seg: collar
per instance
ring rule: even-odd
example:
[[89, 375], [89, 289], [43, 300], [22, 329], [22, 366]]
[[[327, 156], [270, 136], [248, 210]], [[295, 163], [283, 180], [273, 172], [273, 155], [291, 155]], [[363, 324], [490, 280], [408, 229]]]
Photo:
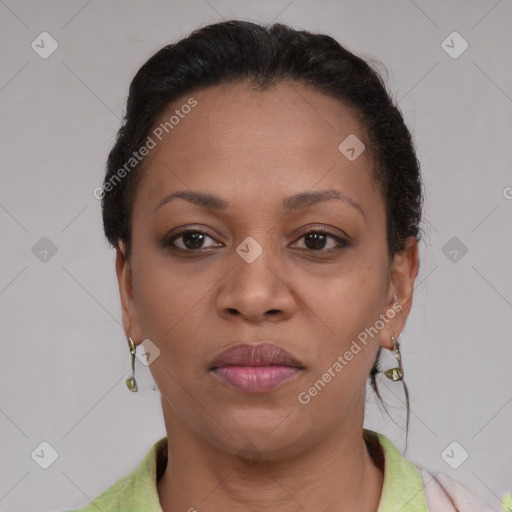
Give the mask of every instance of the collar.
[[[76, 512], [85, 512], [101, 510], [116, 512], [138, 511], [151, 512], [163, 512], [159, 500], [157, 489], [157, 482], [165, 468], [167, 460], [167, 437], [163, 437], [152, 446], [137, 469], [119, 480], [111, 487], [99, 496], [89, 505]], [[368, 439], [377, 440], [380, 445], [384, 468], [384, 477], [382, 493], [377, 512], [428, 512], [428, 509], [421, 472], [416, 466], [404, 459], [388, 438], [381, 434], [363, 428], [363, 434], [368, 444]], [[380, 456], [376, 453], [372, 453], [373, 458]]]
[[372, 436], [376, 436], [382, 449], [384, 460], [384, 479], [380, 502], [377, 512], [429, 512], [425, 494], [423, 480], [420, 470], [410, 462], [405, 459], [386, 436], [379, 433], [363, 429], [365, 435]]

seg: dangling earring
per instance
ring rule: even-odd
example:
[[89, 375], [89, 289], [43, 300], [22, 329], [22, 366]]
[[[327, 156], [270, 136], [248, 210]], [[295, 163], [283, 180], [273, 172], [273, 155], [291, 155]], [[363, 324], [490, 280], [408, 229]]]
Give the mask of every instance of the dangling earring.
[[393, 381], [398, 381], [402, 380], [404, 375], [401, 361], [401, 357], [399, 344], [397, 340], [391, 335], [391, 339], [393, 344], [393, 348], [392, 350], [393, 354], [396, 358], [398, 363], [398, 367], [389, 369], [385, 373], [386, 377], [387, 377]]
[[129, 349], [130, 347], [131, 358], [132, 376], [125, 380], [126, 385], [130, 391], [135, 392], [139, 391], [138, 390], [136, 381], [134, 377], [134, 368], [136, 351], [136, 347], [131, 337], [128, 339]]

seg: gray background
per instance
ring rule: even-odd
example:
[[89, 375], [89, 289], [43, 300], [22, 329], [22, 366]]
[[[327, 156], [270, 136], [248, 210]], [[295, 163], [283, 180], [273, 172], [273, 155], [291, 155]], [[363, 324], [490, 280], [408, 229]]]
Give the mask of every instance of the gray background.
[[[92, 194], [102, 182], [105, 160], [119, 128], [130, 80], [141, 65], [158, 49], [204, 24], [235, 17], [255, 21], [278, 21], [309, 30], [328, 33], [361, 56], [381, 60], [390, 72], [387, 81], [414, 135], [426, 183], [425, 238], [421, 246], [422, 265], [409, 321], [401, 339], [405, 372], [411, 396], [411, 427], [407, 457], [425, 468], [450, 475], [494, 503], [505, 490], [512, 488], [512, 374], [511, 370], [512, 267], [512, 154], [511, 150], [512, 98], [512, 1], [331, 1], [277, 0], [249, 2], [227, 0], [151, 1], [33, 1], [0, 0], [0, 70], [1, 146], [0, 227], [1, 231], [0, 308], [3, 353], [0, 359], [0, 511], [49, 511], [82, 506], [138, 465], [151, 445], [165, 434], [159, 397], [148, 369], [137, 361], [136, 377], [143, 390], [133, 395], [123, 384], [129, 373], [129, 353], [122, 329], [113, 251], [107, 246], [102, 233], [99, 201]], [[369, 398], [365, 425], [388, 435], [400, 450], [404, 448], [405, 408], [400, 384], [380, 381], [393, 421]], [[456, 30], [470, 45], [457, 59], [449, 55], [441, 43]], [[30, 45], [46, 30], [60, 46], [45, 60]], [[38, 446], [46, 440], [59, 456], [46, 470], [36, 464], [49, 455], [50, 449]], [[460, 39], [448, 40], [452, 53], [462, 48]], [[459, 444], [445, 457], [440, 454], [455, 440]], [[48, 244], [47, 236], [58, 252], [41, 253]], [[470, 456], [456, 469], [449, 467], [461, 462], [465, 449]]]

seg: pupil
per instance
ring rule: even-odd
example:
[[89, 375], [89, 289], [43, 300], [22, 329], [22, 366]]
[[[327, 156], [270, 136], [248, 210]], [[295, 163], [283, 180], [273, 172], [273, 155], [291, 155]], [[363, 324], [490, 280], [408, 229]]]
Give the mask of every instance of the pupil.
[[[183, 241], [184, 245], [188, 248], [200, 248], [202, 244], [203, 238], [203, 234], [195, 232], [193, 233], [187, 233], [183, 235]], [[189, 245], [188, 243], [189, 241], [193, 242]]]
[[[326, 235], [325, 235], [321, 233], [316, 233], [307, 235], [305, 240], [306, 246], [310, 249], [320, 249], [324, 248]], [[311, 244], [307, 243], [310, 241], [314, 242]]]

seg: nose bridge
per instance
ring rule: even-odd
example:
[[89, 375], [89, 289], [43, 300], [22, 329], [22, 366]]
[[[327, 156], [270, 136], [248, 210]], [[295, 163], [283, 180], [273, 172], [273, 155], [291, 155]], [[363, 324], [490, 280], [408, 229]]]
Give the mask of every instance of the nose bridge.
[[273, 254], [278, 248], [278, 238], [276, 235], [276, 228], [278, 224], [273, 212], [272, 202], [264, 201], [260, 201], [256, 202], [254, 197], [252, 196], [239, 204], [239, 213], [236, 220], [237, 228], [234, 234], [235, 236], [233, 241], [236, 254], [244, 263], [250, 265], [257, 261], [261, 262], [262, 259], [268, 262], [273, 259]]
[[253, 286], [270, 286], [275, 278], [276, 271], [275, 267], [278, 266], [278, 256], [279, 250], [273, 235], [269, 230], [262, 229], [258, 231], [254, 231], [253, 234], [247, 236], [236, 246], [235, 251], [238, 261], [235, 257], [234, 270], [237, 275], [238, 279], [242, 279], [249, 280]]
[[244, 316], [257, 318], [269, 311], [289, 313], [294, 301], [285, 279], [279, 275], [283, 267], [279, 261], [279, 247], [275, 242], [275, 238], [268, 228], [262, 228], [245, 237], [234, 249], [232, 269], [226, 277], [228, 281], [222, 285], [218, 299], [218, 307], [224, 311], [236, 311]]

